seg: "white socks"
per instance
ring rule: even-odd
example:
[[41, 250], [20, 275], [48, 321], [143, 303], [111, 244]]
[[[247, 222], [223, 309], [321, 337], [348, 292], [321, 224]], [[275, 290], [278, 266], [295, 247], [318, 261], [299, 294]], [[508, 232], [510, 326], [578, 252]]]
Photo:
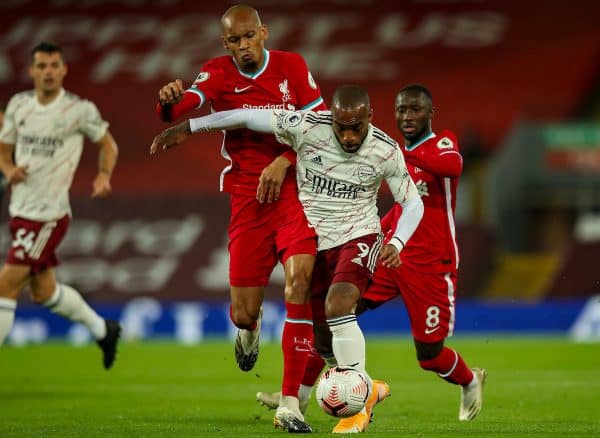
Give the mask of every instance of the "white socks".
[[299, 400], [309, 400], [312, 392], [313, 386], [309, 386], [302, 384], [301, 384], [299, 388], [298, 397]]
[[465, 385], [466, 388], [471, 389], [479, 384], [479, 380], [476, 373], [474, 371], [473, 373], [473, 378], [471, 382], [469, 384]]
[[299, 405], [299, 401], [296, 397], [280, 395], [279, 408], [284, 408], [288, 409], [298, 418], [304, 422], [304, 417], [300, 410]]
[[81, 323], [87, 327], [96, 339], [103, 339], [106, 335], [106, 327], [105, 320], [101, 317], [85, 302], [80, 294], [74, 289], [67, 285], [57, 283], [56, 288], [51, 298], [44, 303], [44, 306], [49, 308], [52, 312], [60, 315], [72, 321]]
[[352, 314], [340, 317], [326, 320], [332, 333], [332, 344], [334, 355], [340, 367], [348, 366], [364, 371], [366, 363], [365, 343], [365, 339], [356, 319], [356, 315]]
[[14, 320], [16, 305], [16, 300], [8, 298], [4, 298], [0, 297], [0, 344], [1, 346], [8, 335], [12, 327]]

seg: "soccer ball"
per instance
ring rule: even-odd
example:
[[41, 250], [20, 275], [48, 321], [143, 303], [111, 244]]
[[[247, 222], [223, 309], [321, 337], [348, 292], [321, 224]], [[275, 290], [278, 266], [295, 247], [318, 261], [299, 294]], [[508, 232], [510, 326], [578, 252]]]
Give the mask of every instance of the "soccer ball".
[[332, 367], [321, 376], [316, 391], [316, 395], [319, 406], [328, 414], [335, 417], [349, 417], [354, 415], [361, 411], [365, 404], [372, 390], [372, 382], [370, 378], [366, 373], [353, 368]]

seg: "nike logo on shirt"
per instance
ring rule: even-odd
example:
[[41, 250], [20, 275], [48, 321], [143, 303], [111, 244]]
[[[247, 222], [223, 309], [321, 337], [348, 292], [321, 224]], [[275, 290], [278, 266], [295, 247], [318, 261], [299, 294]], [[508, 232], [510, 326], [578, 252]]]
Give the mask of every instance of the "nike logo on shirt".
[[235, 87], [234, 90], [235, 93], [241, 93], [247, 90], [253, 86], [251, 85], [241, 88]]
[[424, 330], [424, 331], [426, 335], [430, 334], [434, 332], [440, 328], [438, 325], [437, 327], [430, 329], [428, 328]]

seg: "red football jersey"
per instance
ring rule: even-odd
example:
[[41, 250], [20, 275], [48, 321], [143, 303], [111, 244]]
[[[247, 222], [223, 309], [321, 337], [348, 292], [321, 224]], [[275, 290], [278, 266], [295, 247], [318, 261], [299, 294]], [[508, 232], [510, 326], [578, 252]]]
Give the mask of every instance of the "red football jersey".
[[[212, 59], [205, 63], [193, 84], [185, 93], [183, 100], [170, 108], [169, 112], [161, 111], [162, 118], [171, 121], [188, 111], [199, 108], [208, 102], [214, 112], [235, 109], [262, 109], [311, 110], [316, 111], [326, 109], [320, 90], [309, 71], [306, 62], [299, 54], [281, 51], [264, 50], [264, 64], [255, 74], [246, 74], [239, 69], [232, 56], [223, 56]], [[222, 156], [231, 162], [224, 170], [221, 176], [221, 190], [233, 193], [255, 196], [259, 177], [263, 169], [278, 156], [284, 154], [295, 163], [295, 155], [292, 150], [276, 141], [273, 135], [257, 133], [247, 129], [239, 129], [226, 132], [222, 148]], [[288, 170], [281, 192], [281, 197], [292, 195], [297, 196], [297, 191], [294, 170]]]
[[[414, 145], [402, 148], [408, 169], [416, 185], [424, 205], [424, 215], [419, 225], [401, 253], [402, 263], [415, 270], [429, 272], [457, 272], [459, 260], [458, 247], [456, 241], [454, 217], [458, 180], [462, 170], [462, 157], [459, 152], [458, 144], [455, 133], [446, 130], [437, 135], [433, 133]], [[387, 240], [391, 239], [402, 209], [397, 203], [381, 220], [382, 230]]]

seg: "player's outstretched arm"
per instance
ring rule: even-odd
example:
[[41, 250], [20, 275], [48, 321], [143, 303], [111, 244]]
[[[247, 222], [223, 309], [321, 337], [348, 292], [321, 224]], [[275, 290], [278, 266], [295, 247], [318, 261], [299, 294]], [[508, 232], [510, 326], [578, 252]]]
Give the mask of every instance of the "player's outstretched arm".
[[250, 110], [239, 109], [233, 110], [218, 112], [202, 117], [191, 119], [173, 127], [167, 129], [155, 137], [150, 149], [151, 156], [160, 150], [167, 149], [181, 143], [193, 133], [200, 132], [210, 132], [224, 130], [231, 130], [245, 128], [264, 133], [274, 133], [272, 124], [273, 112], [270, 110]]
[[105, 134], [97, 143], [99, 147], [98, 168], [98, 172], [93, 182], [93, 191], [91, 196], [92, 198], [108, 196], [112, 191], [110, 180], [117, 161], [118, 153], [118, 147], [112, 135], [108, 130]]
[[191, 136], [192, 132], [190, 128], [190, 120], [185, 121], [172, 127], [168, 128], [155, 137], [150, 147], [150, 155], [153, 155], [162, 150], [165, 150], [181, 143]]

